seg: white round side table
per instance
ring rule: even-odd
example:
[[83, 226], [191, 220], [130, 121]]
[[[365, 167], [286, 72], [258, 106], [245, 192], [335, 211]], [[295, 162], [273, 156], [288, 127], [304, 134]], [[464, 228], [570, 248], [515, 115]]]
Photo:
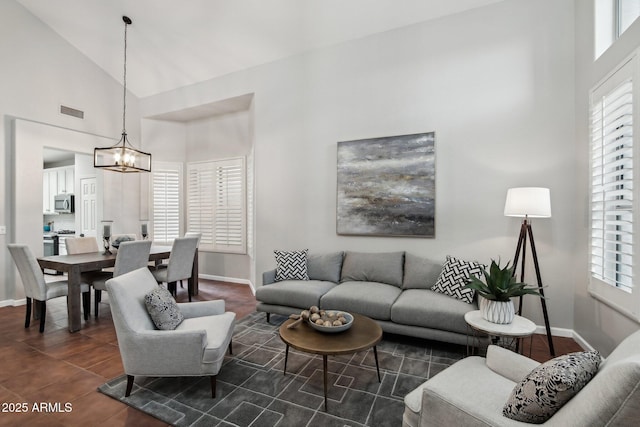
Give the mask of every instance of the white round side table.
[[499, 324], [490, 322], [482, 318], [480, 310], [466, 312], [464, 318], [473, 336], [467, 335], [467, 353], [469, 356], [471, 347], [475, 348], [479, 345], [469, 345], [469, 338], [477, 338], [477, 332], [483, 333], [490, 336], [494, 344], [513, 350], [523, 347], [518, 345], [519, 342], [528, 337], [530, 338], [529, 355], [531, 355], [533, 336], [537, 326], [530, 320], [517, 314], [511, 324]]

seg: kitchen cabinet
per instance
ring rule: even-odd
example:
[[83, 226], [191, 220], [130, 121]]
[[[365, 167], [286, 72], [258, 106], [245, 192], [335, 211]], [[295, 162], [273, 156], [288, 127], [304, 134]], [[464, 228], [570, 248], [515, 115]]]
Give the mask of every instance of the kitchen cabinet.
[[55, 206], [54, 199], [57, 194], [74, 194], [75, 168], [72, 166], [68, 167], [43, 169], [43, 214], [55, 214]]
[[56, 168], [57, 178], [57, 194], [74, 194], [74, 168], [72, 167], [59, 168], [61, 169]]

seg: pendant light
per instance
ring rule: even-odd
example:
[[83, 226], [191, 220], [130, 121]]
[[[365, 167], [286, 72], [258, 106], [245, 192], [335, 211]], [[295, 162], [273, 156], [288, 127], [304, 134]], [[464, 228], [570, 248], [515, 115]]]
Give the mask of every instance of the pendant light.
[[126, 96], [127, 92], [126, 79], [127, 64], [126, 60], [127, 48], [127, 27], [133, 22], [126, 16], [121, 17], [125, 23], [124, 38], [124, 76], [123, 80], [124, 84], [123, 107], [123, 128], [120, 140], [114, 145], [110, 147], [98, 148], [94, 148], [94, 167], [124, 173], [147, 172], [151, 172], [151, 154], [135, 149], [132, 144], [128, 141], [126, 129]]

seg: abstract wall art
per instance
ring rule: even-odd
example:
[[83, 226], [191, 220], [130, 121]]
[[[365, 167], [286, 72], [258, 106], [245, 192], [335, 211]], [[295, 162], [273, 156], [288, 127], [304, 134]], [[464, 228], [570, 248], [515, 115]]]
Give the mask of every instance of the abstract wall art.
[[337, 234], [342, 235], [406, 236], [411, 237], [435, 237], [435, 132], [417, 134], [338, 142], [337, 155]]

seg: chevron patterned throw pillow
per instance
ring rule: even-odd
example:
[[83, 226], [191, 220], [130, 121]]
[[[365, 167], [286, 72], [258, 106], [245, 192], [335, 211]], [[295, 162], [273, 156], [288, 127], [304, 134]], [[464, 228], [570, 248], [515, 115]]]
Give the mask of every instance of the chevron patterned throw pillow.
[[472, 275], [479, 278], [481, 277], [483, 267], [480, 263], [461, 260], [448, 255], [445, 263], [437, 281], [431, 289], [436, 292], [445, 294], [468, 303], [472, 302], [475, 294], [474, 290], [465, 287], [469, 279]]
[[307, 269], [307, 257], [308, 249], [297, 251], [288, 251], [274, 250], [277, 265], [275, 281], [290, 280], [309, 280]]

